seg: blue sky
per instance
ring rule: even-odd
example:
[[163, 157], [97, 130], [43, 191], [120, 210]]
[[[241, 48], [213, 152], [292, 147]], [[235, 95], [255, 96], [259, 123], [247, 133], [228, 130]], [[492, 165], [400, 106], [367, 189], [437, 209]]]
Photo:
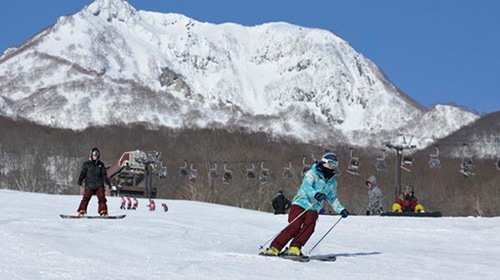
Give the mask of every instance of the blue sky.
[[[439, 103], [459, 105], [481, 114], [500, 111], [500, 0], [421, 0], [417, 1], [385, 0], [308, 0], [133, 0], [128, 0], [136, 9], [166, 13], [180, 13], [199, 21], [214, 23], [232, 22], [250, 26], [269, 22], [282, 21], [302, 26], [329, 30], [347, 41], [359, 52], [379, 66], [395, 85], [418, 102], [427, 107]], [[57, 20], [61, 16], [76, 13], [93, 0], [18, 0], [2, 2], [0, 13], [0, 53], [9, 47], [17, 46]]]

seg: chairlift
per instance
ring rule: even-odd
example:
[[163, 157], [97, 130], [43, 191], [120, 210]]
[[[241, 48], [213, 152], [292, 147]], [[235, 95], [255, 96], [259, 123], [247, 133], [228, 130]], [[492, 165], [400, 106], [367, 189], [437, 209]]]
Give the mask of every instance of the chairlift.
[[382, 149], [382, 155], [381, 157], [377, 157], [376, 160], [375, 166], [377, 171], [386, 171], [387, 169], [387, 164], [385, 160], [386, 156], [385, 153], [385, 149]]
[[217, 163], [215, 160], [214, 163], [213, 167], [211, 166], [209, 166], [209, 178], [213, 180], [215, 180], [216, 179], [218, 175], [217, 174]]
[[232, 173], [230, 169], [227, 169], [227, 162], [224, 162], [224, 166], [223, 183], [225, 184], [229, 184], [232, 178]]
[[436, 150], [435, 154], [430, 154], [430, 157], [428, 163], [431, 169], [432, 168], [441, 168], [441, 163], [439, 157], [439, 149], [437, 144], [435, 148]]
[[467, 177], [474, 174], [472, 171], [473, 167], [473, 163], [470, 146], [468, 144], [464, 143], [462, 148], [463, 155], [460, 167], [460, 171], [463, 175]]
[[184, 160], [184, 165], [182, 166], [180, 166], [179, 171], [179, 175], [182, 176], [186, 176], [188, 175], [187, 166], [187, 160]]
[[168, 173], [167, 171], [167, 167], [165, 166], [161, 166], [158, 171], [158, 174], [159, 178], [163, 178], [162, 179], [167, 177]]
[[288, 167], [284, 167], [283, 174], [282, 174], [284, 179], [292, 179], [293, 177], [293, 173], [292, 164], [291, 160], [288, 160], [289, 165]]
[[193, 184], [196, 180], [198, 176], [198, 170], [193, 168], [193, 162], [191, 162], [190, 168], [189, 179]]
[[353, 155], [353, 148], [350, 148], [350, 158], [347, 170], [346, 171], [351, 174], [354, 175], [359, 176], [359, 159], [358, 157]]
[[303, 156], [302, 163], [303, 163], [303, 167], [301, 172], [301, 176], [304, 177], [305, 173], [310, 169], [311, 165], [312, 164], [306, 164], [306, 156]]
[[246, 171], [246, 178], [249, 179], [255, 179], [256, 177], [256, 175], [254, 169], [254, 163], [251, 163], [251, 168], [247, 168]]
[[261, 161], [261, 170], [259, 178], [262, 185], [263, 184], [268, 183], [270, 175], [269, 170], [270, 169], [264, 168], [264, 161]]
[[[402, 153], [401, 164], [401, 168], [408, 172], [411, 172], [410, 166], [411, 168], [413, 161], [413, 155], [412, 157], [411, 151], [403, 149], [402, 151], [397, 151]], [[408, 145], [408, 149], [411, 149], [410, 145], [409, 147]]]

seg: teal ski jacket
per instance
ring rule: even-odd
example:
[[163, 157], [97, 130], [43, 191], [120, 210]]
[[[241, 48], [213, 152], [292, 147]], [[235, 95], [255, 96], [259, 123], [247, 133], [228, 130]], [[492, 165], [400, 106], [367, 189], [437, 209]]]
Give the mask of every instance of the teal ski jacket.
[[305, 173], [303, 181], [295, 196], [292, 201], [292, 203], [305, 209], [312, 210], [319, 212], [323, 206], [322, 202], [318, 202], [314, 197], [317, 192], [326, 194], [327, 198], [325, 199], [332, 207], [335, 212], [339, 213], [346, 208], [339, 202], [337, 195], [337, 181], [335, 177], [331, 177], [330, 179], [326, 180], [322, 172], [319, 168], [318, 163], [314, 163], [309, 170]]

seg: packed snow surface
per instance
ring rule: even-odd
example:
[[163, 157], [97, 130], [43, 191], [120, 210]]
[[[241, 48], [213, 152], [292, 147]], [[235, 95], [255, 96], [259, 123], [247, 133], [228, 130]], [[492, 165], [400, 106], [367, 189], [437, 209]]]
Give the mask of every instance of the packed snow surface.
[[[0, 271], [1, 279], [229, 279], [462, 279], [498, 279], [500, 254], [500, 218], [452, 217], [435, 218], [352, 216], [341, 220], [312, 253], [317, 254], [335, 253], [338, 261], [331, 263], [314, 261], [302, 263], [276, 258], [258, 256], [259, 248], [286, 225], [286, 216], [201, 202], [176, 200], [156, 200], [157, 207], [166, 202], [170, 209], [167, 213], [160, 208], [149, 212], [146, 199], [141, 199], [138, 210], [120, 210], [120, 197], [108, 197], [108, 203], [111, 214], [128, 214], [124, 220], [61, 219], [58, 214], [75, 212], [81, 196], [39, 194], [5, 190], [0, 190], [0, 243], [1, 253]], [[328, 229], [339, 220], [339, 216], [321, 215], [315, 232], [303, 250], [306, 254]], [[90, 215], [97, 211], [95, 196], [88, 207]]]

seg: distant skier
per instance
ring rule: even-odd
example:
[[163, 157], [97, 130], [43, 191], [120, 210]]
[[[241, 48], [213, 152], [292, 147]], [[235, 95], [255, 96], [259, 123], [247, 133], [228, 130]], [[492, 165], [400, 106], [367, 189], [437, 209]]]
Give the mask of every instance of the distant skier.
[[365, 184], [368, 190], [368, 203], [366, 215], [378, 215], [382, 214], [383, 210], [383, 205], [384, 199], [383, 194], [377, 183], [376, 177], [372, 175], [367, 178]]
[[166, 212], [168, 211], [168, 207], [166, 203], [162, 203], [161, 205], [165, 213]]
[[105, 197], [105, 184], [111, 187], [111, 182], [107, 175], [105, 165], [100, 159], [101, 154], [98, 148], [92, 148], [92, 149], [89, 155], [89, 160], [84, 162], [77, 182], [80, 187], [84, 181], [85, 183], [85, 187], [82, 199], [77, 210], [80, 215], [84, 215], [87, 211], [87, 207], [92, 195], [96, 195], [98, 199], [98, 212], [102, 217], [108, 214], [107, 201]]
[[136, 210], [137, 209], [139, 204], [138, 199], [134, 197], [134, 199], [133, 197], [134, 201], [132, 206], [132, 210]]
[[126, 199], [122, 196], [121, 198], [120, 209], [126, 209]]
[[125, 198], [127, 199], [127, 208], [129, 211], [132, 207], [132, 201], [130, 197]]
[[151, 211], [155, 211], [156, 207], [156, 204], [154, 200], [153, 199], [149, 199], [149, 203], [148, 207], [149, 205], [149, 210]]
[[402, 194], [396, 198], [396, 200], [392, 208], [393, 212], [425, 212], [423, 205], [419, 204], [418, 201], [417, 197], [414, 196], [414, 190], [413, 186], [409, 185], [407, 185], [404, 189]]
[[291, 204], [290, 200], [286, 198], [282, 190], [278, 191], [277, 195], [272, 201], [272, 206], [274, 210], [274, 214], [286, 214], [288, 209], [290, 208]]

